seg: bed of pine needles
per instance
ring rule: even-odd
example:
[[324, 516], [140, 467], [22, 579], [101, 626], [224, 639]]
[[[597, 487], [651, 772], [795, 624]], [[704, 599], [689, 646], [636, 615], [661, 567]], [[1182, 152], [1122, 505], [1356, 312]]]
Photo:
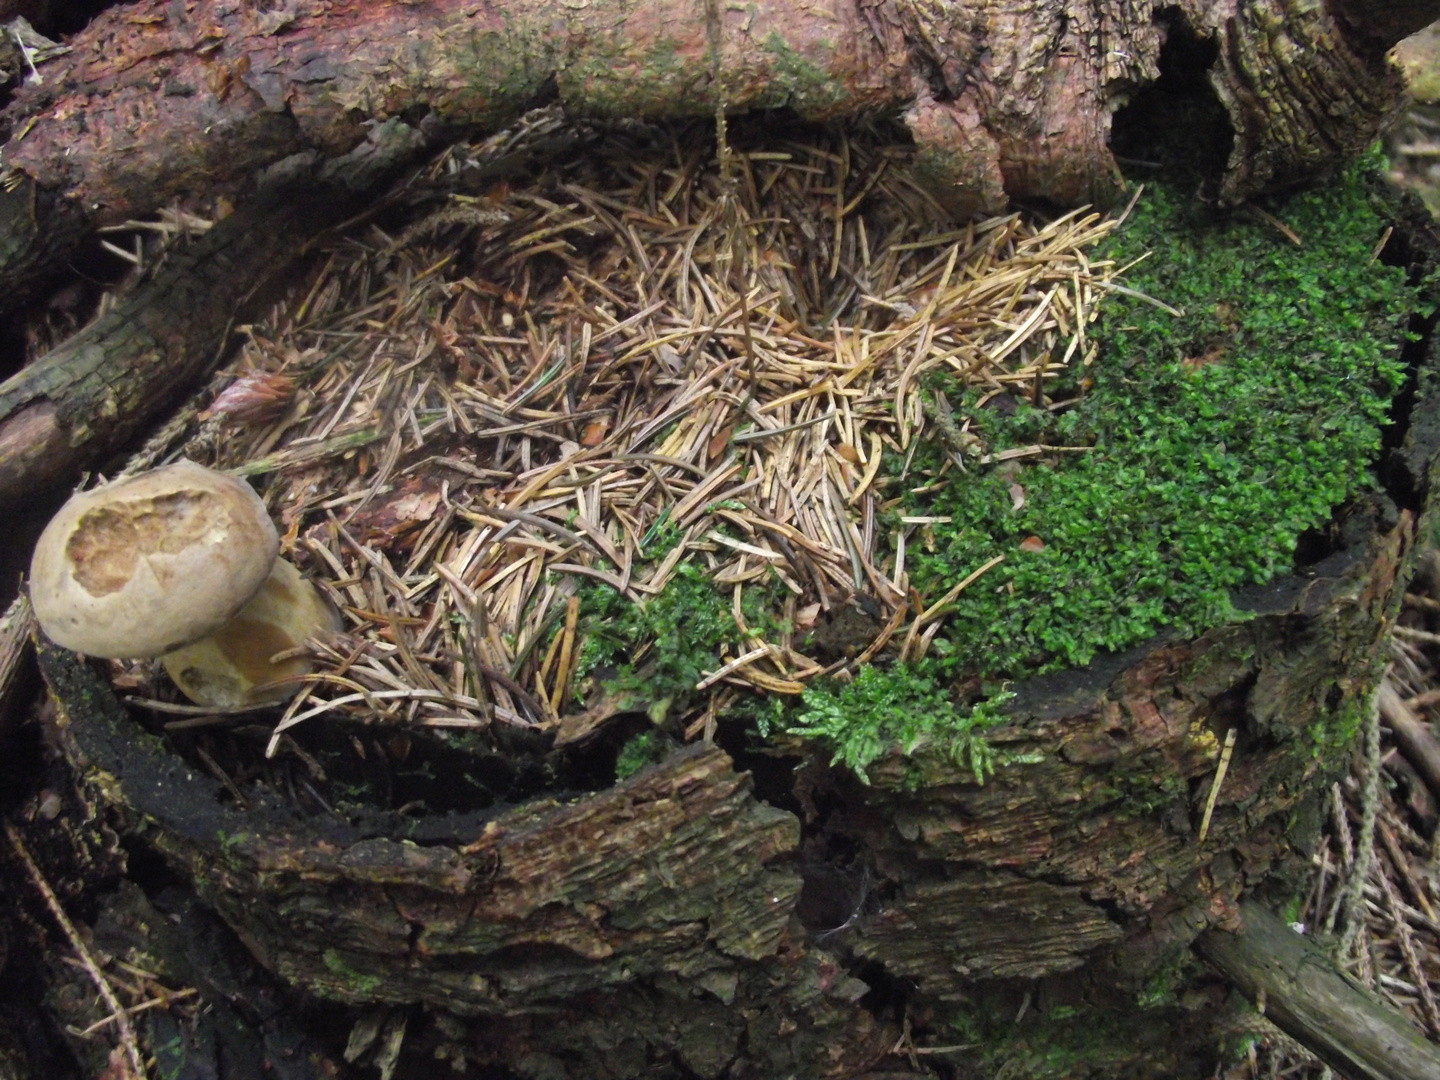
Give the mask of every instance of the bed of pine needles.
[[[921, 394], [924, 376], [942, 367], [985, 393], [1020, 393], [1041, 404], [1057, 372], [1093, 359], [1084, 331], [1114, 268], [1085, 254], [1114, 222], [1084, 209], [1037, 226], [1018, 213], [954, 228], [905, 173], [905, 148], [842, 134], [725, 152], [717, 169], [713, 131], [621, 127], [527, 177], [484, 180], [486, 163], [555, 132], [560, 118], [543, 113], [517, 132], [449, 153], [403, 195], [413, 203], [410, 219], [388, 231], [372, 220], [331, 245], [305, 294], [252, 327], [223, 387], [154, 442], [135, 467], [181, 455], [252, 478], [285, 528], [283, 545], [344, 612], [345, 633], [317, 646], [318, 665], [275, 728], [275, 735], [327, 712], [430, 727], [552, 726], [564, 737], [587, 724], [576, 695], [578, 589], [598, 581], [636, 604], [659, 593], [684, 560], [734, 596], [734, 638], [696, 689], [711, 692], [695, 723], [735, 689], [792, 695], [829, 666], [801, 652], [795, 639], [824, 612], [860, 597], [877, 618], [876, 638], [848, 663], [864, 663], [884, 647], [916, 657], [939, 629], [949, 597], [920, 597], [907, 586], [904, 534], [883, 535], [877, 513], [899, 494], [894, 478], [879, 476], [882, 453], [906, 455], [928, 434], [952, 450], [946, 470], [989, 459], [983, 442]], [[746, 588], [779, 581], [786, 597], [775, 618], [794, 632], [767, 637], [740, 615]], [[910, 489], [936, 481], [916, 467], [900, 479]], [[1005, 451], [1006, 458], [1071, 450], [1040, 446]]]

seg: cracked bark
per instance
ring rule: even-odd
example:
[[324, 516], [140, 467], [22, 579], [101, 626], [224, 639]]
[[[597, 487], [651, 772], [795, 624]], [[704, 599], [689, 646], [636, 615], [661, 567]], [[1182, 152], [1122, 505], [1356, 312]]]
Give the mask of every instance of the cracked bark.
[[[298, 815], [258, 789], [248, 812], [222, 802], [217, 782], [195, 774], [116, 703], [102, 674], [41, 640], [39, 657], [66, 750], [91, 798], [137, 843], [157, 852], [227, 921], [265, 968], [318, 995], [355, 1005], [420, 1003], [470, 1017], [469, 1033], [495, 1064], [515, 1069], [544, 1058], [555, 1076], [625, 1077], [658, 1060], [706, 1077], [848, 1077], [878, 1066], [899, 1036], [892, 1004], [915, 1013], [984, 1004], [1007, 1018], [999, 1052], [1021, 1055], [1050, 1011], [1067, 1006], [1092, 1034], [1095, 1053], [1045, 1075], [1154, 1078], [1210, 1074], [1226, 987], [1193, 973], [1175, 1003], [1134, 1008], [1159, 971], [1174, 971], [1202, 931], [1212, 943], [1239, 924], [1239, 897], [1260, 888], [1285, 896], [1305, 868], [1334, 760], [1316, 751], [1316, 732], [1335, 724], [1375, 677], [1374, 646], [1397, 602], [1415, 537], [1415, 518], [1377, 496], [1361, 501], [1350, 545], [1298, 574], [1238, 598], [1254, 617], [1190, 641], [1154, 642], [1082, 669], [1021, 683], [1006, 725], [989, 736], [1009, 762], [982, 786], [940, 752], [892, 753], [871, 767], [869, 786], [813, 757], [772, 771], [762, 787], [719, 749], [698, 744], [602, 792], [471, 814], [433, 817]], [[1228, 729], [1240, 734], [1205, 842], [1195, 834]], [[1411, 441], [1410, 461], [1427, 475], [1440, 445]], [[1013, 1023], [1023, 1001], [1036, 1005], [1032, 1024]]]
[[887, 111], [904, 116], [937, 188], [957, 213], [997, 211], [1011, 199], [1045, 199], [1066, 204], [1113, 199], [1118, 169], [1106, 145], [1113, 112], [1157, 79], [1164, 36], [1178, 24], [1218, 47], [1211, 80], [1237, 135], [1220, 192], [1229, 203], [1310, 176], [1368, 144], [1395, 112], [1403, 89], [1383, 50], [1410, 26], [1440, 15], [1440, 0], [1412, 0], [1395, 11], [1367, 0], [1319, 5], [1293, 0], [1188, 0], [1178, 5], [1135, 0], [971, 0], [776, 0], [721, 6], [719, 87], [713, 79], [704, 0], [612, 0], [556, 6], [548, 0], [436, 0], [422, 4], [300, 0], [274, 12], [219, 0], [143, 0], [108, 10], [71, 41], [73, 51], [43, 65], [43, 80], [19, 88], [6, 110], [0, 214], [11, 224], [0, 247], [0, 290], [11, 296], [66, 257], [85, 230], [152, 211], [178, 195], [213, 189], [244, 189], [255, 170], [299, 150], [339, 155], [358, 145], [372, 120], [423, 117], [428, 129], [497, 127], [544, 98], [556, 97], [577, 116], [710, 116], [718, 91], [732, 110], [788, 108], [816, 120]]

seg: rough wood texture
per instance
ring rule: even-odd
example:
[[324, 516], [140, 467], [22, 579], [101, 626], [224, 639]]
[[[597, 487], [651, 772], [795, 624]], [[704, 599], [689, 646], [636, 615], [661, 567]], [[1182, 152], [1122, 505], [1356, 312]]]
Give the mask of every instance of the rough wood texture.
[[[882, 878], [902, 884], [896, 894], [856, 930], [855, 949], [942, 999], [961, 999], [975, 979], [1046, 976], [1066, 972], [1106, 954], [1105, 968], [1119, 980], [1143, 978], [1159, 954], [1203, 924], [1234, 919], [1234, 901], [1294, 853], [1286, 821], [1311, 794], [1327, 763], [1315, 733], [1336, 720], [1336, 702], [1354, 703], [1372, 676], [1374, 636], [1385, 618], [1412, 529], [1407, 519], [1386, 535], [1313, 568], [1313, 578], [1254, 600], [1255, 619], [1193, 640], [1144, 649], [1083, 673], [1022, 683], [1012, 726], [995, 745], [1032, 763], [1007, 767], [983, 786], [958, 781], [953, 766], [941, 758], [893, 758], [871, 770], [875, 791], [865, 799], [867, 813], [842, 827], [867, 847]], [[1196, 834], [1225, 733], [1234, 726], [1240, 734], [1205, 842]]]
[[1440, 1076], [1440, 1051], [1393, 1009], [1384, 1006], [1347, 980], [1324, 954], [1261, 905], [1247, 902], [1241, 904], [1241, 925], [1234, 931], [1208, 931], [1197, 940], [1196, 949], [1253, 999], [1264, 1002], [1264, 1013], [1280, 1028], [1317, 1053], [1325, 1062], [1352, 1080], [1437, 1080]]
[[218, 364], [225, 336], [243, 302], [302, 251], [309, 239], [363, 205], [365, 197], [420, 145], [419, 137], [403, 125], [392, 123], [314, 182], [306, 178], [276, 185], [167, 259], [151, 278], [83, 330], [0, 385], [0, 507], [21, 505], [47, 489], [72, 482], [81, 470], [99, 463], [145, 431], [156, 418], [184, 397]]
[[[585, 1076], [629, 1075], [623, 1061], [608, 1070], [606, 1057], [634, 1050], [603, 1044], [602, 1027], [641, 1034], [703, 1076], [719, 1075], [753, 1037], [752, 1066], [738, 1075], [830, 1075], [826, 1054], [848, 1069], [877, 1059], [898, 1033], [856, 1007], [867, 985], [846, 975], [829, 955], [809, 950], [794, 912], [802, 880], [787, 862], [800, 838], [796, 818], [757, 801], [748, 776], [734, 772], [727, 754], [697, 745], [613, 788], [570, 803], [543, 801], [502, 813], [408, 822], [393, 814], [359, 826], [337, 819], [299, 824], [284, 810], [242, 812], [219, 804], [217, 783], [193, 773], [129, 718], [99, 675], [72, 654], [39, 640], [40, 666], [55, 702], [61, 736], [92, 790], [126, 815], [128, 828], [167, 855], [269, 969], [323, 996], [351, 1003], [419, 1001], [464, 1014], [540, 1016], [561, 1008], [592, 1027], [537, 1024], [526, 1038], [512, 1029], [498, 1042], [509, 1052], [584, 1052]], [[655, 995], [675, 1001], [657, 1008]]]
[[[255, 169], [299, 150], [346, 153], [373, 120], [418, 115], [428, 127], [503, 124], [537, 101], [556, 95], [575, 114], [618, 116], [712, 115], [718, 91], [733, 110], [789, 107], [812, 119], [899, 110], [914, 134], [935, 185], [957, 212], [997, 211], [1011, 198], [1046, 198], [1066, 205], [1114, 197], [1118, 169], [1106, 145], [1113, 112], [1159, 76], [1160, 49], [1168, 33], [1192, 33], [1217, 47], [1211, 81], [1237, 135], [1220, 194], [1228, 202], [1311, 175], [1370, 142], [1397, 107], [1403, 89], [1370, 22], [1363, 37], [1325, 5], [1288, 1], [1189, 0], [1179, 5], [1132, 0], [1014, 2], [1010, 0], [767, 0], [742, 6], [698, 0], [623, 0], [557, 5], [548, 0], [439, 0], [385, 4], [302, 0], [273, 11], [222, 0], [144, 0], [107, 10], [71, 42], [74, 50], [46, 65], [44, 81], [23, 86], [3, 115], [11, 137], [2, 150], [9, 191], [0, 200], [0, 215], [28, 225], [0, 246], [0, 285], [8, 294], [65, 257], [82, 223], [112, 224], [201, 187], [242, 186]], [[1440, 0], [1414, 0], [1390, 31], [1440, 14]]]
[[[872, 767], [873, 787], [815, 763], [793, 775], [810, 848], [800, 851], [801, 821], [757, 800], [750, 782], [719, 749], [697, 746], [615, 787], [577, 800], [453, 818], [297, 819], [281, 807], [243, 812], [219, 803], [217, 784], [194, 774], [130, 719], [99, 676], [71, 655], [42, 643], [40, 659], [72, 758], [143, 842], [162, 852], [273, 972], [322, 995], [350, 1003], [417, 1001], [478, 1016], [502, 1063], [540, 1052], [575, 1061], [569, 1076], [590, 1076], [616, 1030], [706, 1076], [843, 1075], [871, 1065], [896, 1033], [856, 1004], [874, 985], [903, 984], [918, 1003], [959, 1005], [1004, 994], [1017, 981], [1045, 996], [1107, 986], [1123, 1003], [1206, 927], [1235, 925], [1239, 894], [1304, 856], [1304, 812], [1327, 767], [1316, 742], [1362, 694], [1414, 527], [1408, 513], [1292, 581], [1252, 597], [1253, 620], [1197, 639], [1148, 647], [1077, 674], [1023, 684], [1011, 723], [993, 741], [1016, 757], [982, 787], [941, 756], [892, 757]], [[1195, 1048], [1213, 1045], [1202, 1023], [1167, 1010], [1113, 1010], [1131, 1046], [1150, 1048], [1100, 1076], [1188, 1076]], [[1194, 835], [1225, 729], [1241, 733], [1207, 841]], [[662, 1023], [671, 1007], [697, 996], [713, 1016], [703, 1025]], [[847, 925], [805, 909], [805, 891], [841, 913], [860, 912]], [[557, 1010], [568, 1023], [516, 1025], [500, 1017]], [[1160, 1039], [1184, 1020], [1198, 1033]], [[849, 889], [862, 866], [869, 889]], [[822, 860], [827, 846], [850, 857]]]

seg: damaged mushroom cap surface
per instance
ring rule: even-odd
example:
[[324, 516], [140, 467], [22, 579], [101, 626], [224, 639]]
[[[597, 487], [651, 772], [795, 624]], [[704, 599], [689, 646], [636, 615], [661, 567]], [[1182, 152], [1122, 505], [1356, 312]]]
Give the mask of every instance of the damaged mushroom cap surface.
[[181, 692], [200, 705], [228, 708], [275, 702], [291, 696], [314, 666], [305, 649], [306, 640], [341, 629], [339, 613], [293, 565], [278, 557], [278, 536], [261, 500], [243, 480], [185, 461], [75, 495], [42, 533], [31, 564], [31, 603], [42, 628], [58, 645], [103, 657], [159, 657]]
[[42, 629], [59, 646], [101, 657], [154, 657], [207, 636], [228, 622], [265, 584], [278, 553], [278, 536], [261, 500], [245, 481], [184, 461], [80, 493], [64, 505], [42, 533], [31, 562], [31, 602]]

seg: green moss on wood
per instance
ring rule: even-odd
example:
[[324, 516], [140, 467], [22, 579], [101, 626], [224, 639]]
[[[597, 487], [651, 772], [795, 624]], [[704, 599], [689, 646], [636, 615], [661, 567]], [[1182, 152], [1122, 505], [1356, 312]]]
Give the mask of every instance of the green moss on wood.
[[761, 47], [771, 57], [772, 65], [768, 81], [773, 97], [764, 103], [770, 107], [791, 107], [804, 116], [823, 117], [831, 114], [853, 95], [852, 91], [808, 58], [795, 50], [777, 33], [771, 33]]
[[[934, 596], [996, 554], [1007, 559], [956, 601], [940, 653], [957, 669], [1010, 677], [1087, 664], [1100, 650], [1122, 650], [1166, 629], [1192, 635], [1236, 617], [1230, 592], [1289, 571], [1299, 535], [1326, 522], [1337, 505], [1369, 483], [1389, 405], [1403, 375], [1398, 353], [1414, 298], [1401, 272], [1371, 259], [1385, 224], [1357, 170], [1325, 190], [1306, 193], [1272, 209], [1304, 240], [1297, 248], [1261, 218], [1244, 214], [1217, 216], [1178, 192], [1148, 189], [1124, 228], [1100, 254], [1123, 265], [1144, 257], [1124, 278], [1125, 286], [1184, 312], [1180, 318], [1126, 293], [1108, 297], [1094, 333], [1100, 352], [1077, 406], [1058, 416], [1022, 405], [1011, 419], [973, 408], [973, 396], [938, 387], [972, 415], [993, 451], [1039, 443], [1090, 448], [1017, 472], [982, 466], [924, 495], [904, 495], [896, 513], [950, 516], [952, 523], [908, 563], [921, 596]], [[1024, 487], [1025, 506], [1013, 511], [1010, 485]], [[1020, 548], [1031, 535], [1045, 543], [1039, 552]]]
[[827, 681], [808, 687], [802, 695], [802, 704], [787, 720], [785, 729], [789, 734], [818, 739], [834, 747], [833, 763], [846, 763], [863, 781], [866, 767], [897, 743], [907, 756], [924, 746], [940, 747], [955, 766], [971, 772], [979, 784], [995, 770], [996, 754], [983, 733], [1001, 719], [1001, 708], [1010, 695], [1002, 692], [969, 708], [957, 707], [938, 664], [922, 661], [916, 664], [883, 668], [873, 665], [862, 667], [853, 680], [846, 682]]
[[[1402, 272], [1373, 256], [1387, 222], [1368, 185], [1374, 161], [1362, 163], [1324, 189], [1302, 193], [1265, 209], [1222, 214], [1175, 189], [1148, 187], [1122, 228], [1093, 256], [1128, 268], [1089, 329], [1097, 350], [1092, 366], [1076, 365], [1051, 395], [1068, 406], [1042, 409], [1018, 401], [1012, 415], [977, 406], [977, 393], [941, 376], [927, 386], [980, 436], [990, 454], [1033, 445], [1080, 447], [1022, 467], [971, 460], [962, 473], [941, 445], [922, 446], [908, 466], [901, 455], [887, 455], [878, 487], [889, 499], [888, 536], [909, 516], [947, 517], [948, 523], [911, 536], [905, 566], [925, 604], [996, 555], [1005, 558], [953, 602], [924, 662], [910, 667], [868, 667], [852, 683], [813, 684], [801, 697], [756, 708], [762, 728], [820, 739], [858, 773], [889, 746], [946, 745], [979, 780], [995, 765], [982, 733], [996, 715], [994, 696], [1005, 680], [1085, 665], [1102, 652], [1123, 650], [1165, 632], [1191, 636], [1244, 617], [1231, 594], [1290, 571], [1299, 536], [1328, 522], [1336, 507], [1369, 485], [1392, 398], [1404, 377], [1399, 352], [1417, 296]], [[586, 667], [652, 701], [690, 702], [698, 680], [743, 646], [727, 601], [698, 566], [686, 564], [665, 590], [641, 609], [600, 586], [585, 590]], [[1344, 745], [1354, 733], [1358, 717], [1342, 708], [1315, 733], [1318, 746]], [[776, 625], [753, 588], [747, 588], [745, 619], [755, 629]], [[881, 550], [881, 568], [892, 569], [894, 555]], [[1302, 239], [1294, 245], [1276, 221]]]

